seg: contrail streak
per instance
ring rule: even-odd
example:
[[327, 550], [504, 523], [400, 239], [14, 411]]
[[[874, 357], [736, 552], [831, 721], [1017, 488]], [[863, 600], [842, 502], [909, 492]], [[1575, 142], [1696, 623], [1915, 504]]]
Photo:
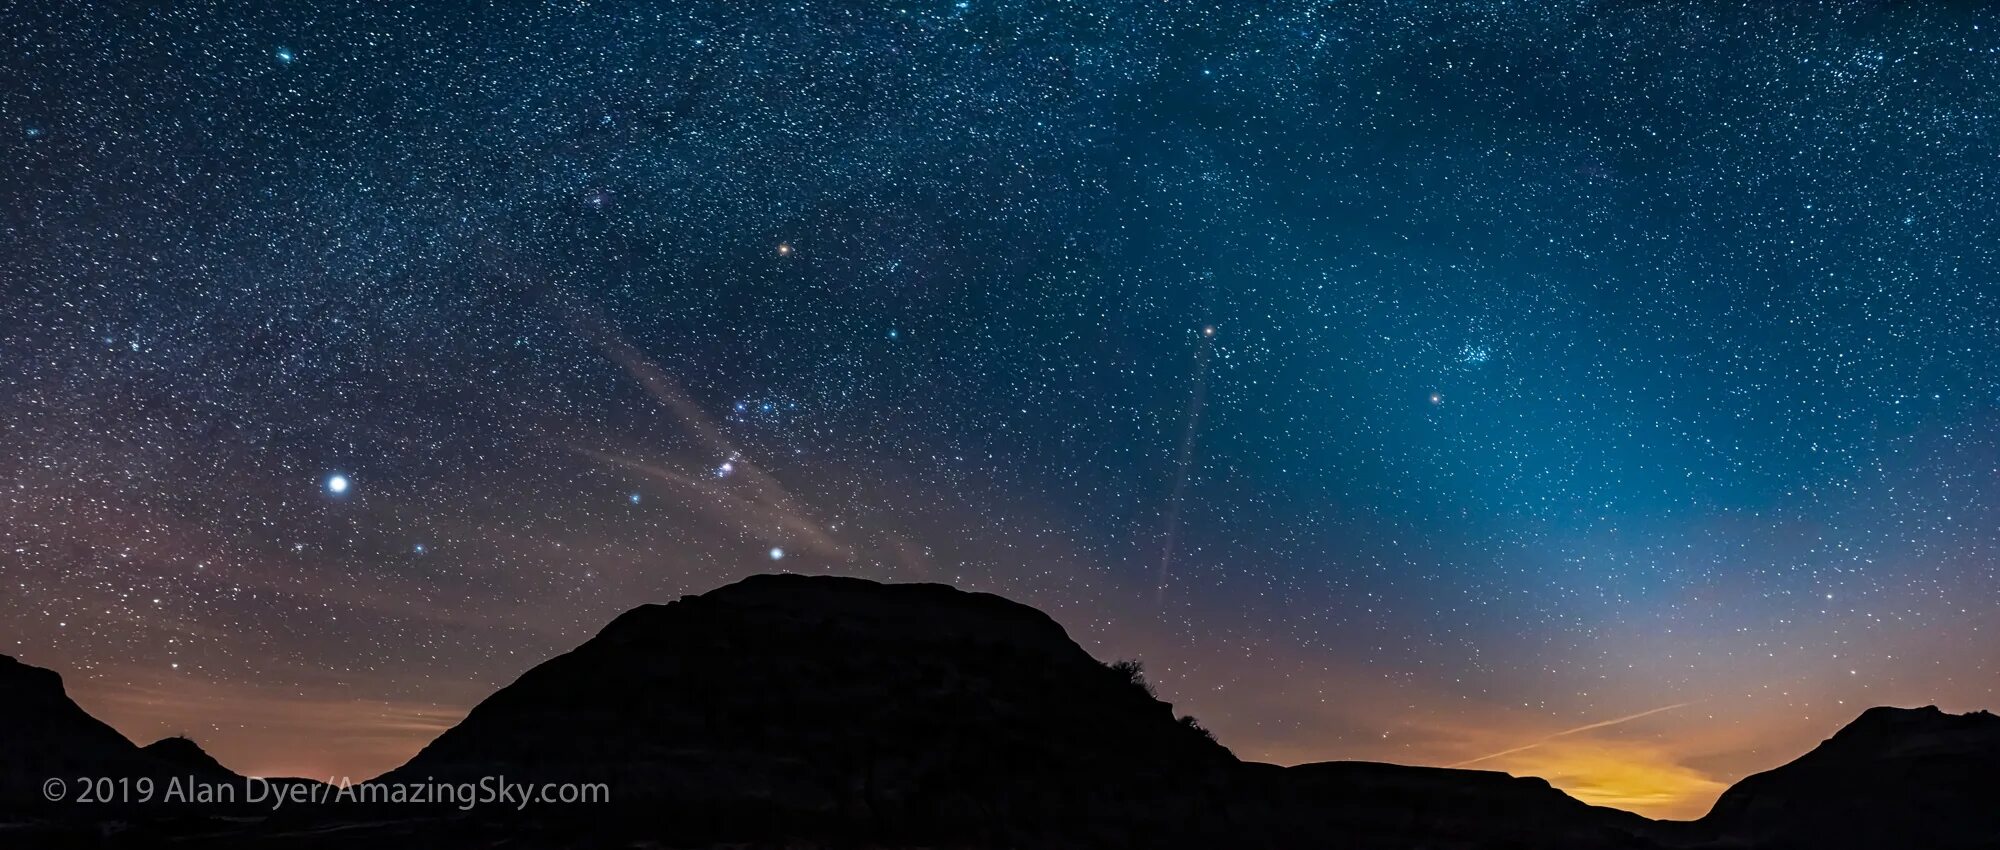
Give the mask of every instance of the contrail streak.
[[1156, 575], [1154, 600], [1156, 606], [1163, 604], [1178, 535], [1181, 506], [1188, 486], [1199, 427], [1206, 404], [1207, 386], [1215, 328], [1211, 325], [1203, 328], [1197, 345], [1187, 420], [1177, 455], [1175, 480], [1166, 505], [1162, 551]]
[[1539, 747], [1555, 739], [1583, 732], [1620, 724], [1652, 715], [1692, 705], [1692, 701], [1664, 706], [1617, 718], [1593, 723], [1553, 733], [1528, 744], [1446, 766], [1450, 768], [1458, 768], [1525, 751]]

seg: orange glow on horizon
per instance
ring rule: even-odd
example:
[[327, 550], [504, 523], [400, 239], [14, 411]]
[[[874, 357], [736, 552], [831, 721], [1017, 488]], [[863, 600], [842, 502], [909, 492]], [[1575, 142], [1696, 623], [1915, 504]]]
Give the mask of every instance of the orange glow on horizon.
[[1480, 766], [1522, 776], [1537, 776], [1582, 802], [1630, 811], [1656, 819], [1689, 820], [1705, 814], [1728, 784], [1680, 762], [1663, 746], [1607, 740], [1558, 740], [1484, 763]]

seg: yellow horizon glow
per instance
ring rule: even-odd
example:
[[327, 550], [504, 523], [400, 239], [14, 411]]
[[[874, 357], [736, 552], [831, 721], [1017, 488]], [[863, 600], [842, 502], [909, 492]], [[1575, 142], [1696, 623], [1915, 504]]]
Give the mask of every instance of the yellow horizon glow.
[[1481, 768], [1501, 770], [1519, 776], [1538, 776], [1573, 797], [1590, 804], [1621, 809], [1657, 819], [1688, 820], [1703, 816], [1729, 784], [1677, 761], [1664, 747], [1647, 743], [1608, 740], [1560, 739], [1486, 761]]

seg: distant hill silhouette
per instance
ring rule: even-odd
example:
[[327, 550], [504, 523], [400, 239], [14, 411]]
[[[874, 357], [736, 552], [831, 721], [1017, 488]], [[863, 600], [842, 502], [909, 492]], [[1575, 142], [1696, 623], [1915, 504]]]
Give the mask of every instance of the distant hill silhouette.
[[24, 664], [0, 654], [0, 809], [41, 808], [45, 802], [42, 784], [50, 778], [144, 775], [152, 770], [154, 763], [118, 731], [88, 714], [68, 697], [60, 676], [53, 671]]
[[209, 780], [225, 780], [239, 778], [237, 774], [223, 766], [191, 739], [179, 736], [162, 739], [142, 748], [142, 752], [160, 765], [179, 774]]
[[1245, 763], [1234, 788], [1239, 822], [1258, 846], [1297, 848], [1333, 846], [1377, 848], [1439, 847], [1550, 848], [1636, 848], [1656, 846], [1648, 838], [1652, 822], [1636, 814], [1584, 804], [1554, 788], [1545, 780], [1496, 772], [1349, 761], [1306, 764], [1290, 767]]
[[[1984, 713], [1952, 717], [1931, 709], [1873, 709], [1803, 758], [1737, 784], [1702, 821], [1668, 824], [1578, 802], [1540, 780], [1490, 772], [1342, 761], [1286, 767], [1243, 762], [1151, 693], [1133, 665], [1099, 663], [1042, 612], [995, 596], [924, 584], [890, 585], [848, 578], [772, 574], [622, 615], [579, 648], [539, 665], [481, 703], [459, 724], [377, 782], [605, 782], [611, 803], [454, 811], [451, 807], [295, 808], [273, 817], [145, 822], [123, 832], [135, 847], [167, 835], [185, 847], [421, 847], [528, 846], [1094, 848], [1839, 848], [2000, 846], [1993, 780], [2000, 765], [2000, 721]], [[67, 700], [55, 674], [0, 659], [0, 764], [6, 767], [3, 802], [35, 794], [44, 775], [107, 775], [119, 770], [207, 776], [228, 772], [188, 739], [168, 738], [141, 750]], [[16, 847], [78, 842], [75, 829], [0, 830]]]
[[1190, 720], [1180, 720], [1137, 679], [1135, 668], [1099, 663], [1042, 612], [998, 597], [929, 584], [892, 585], [828, 576], [764, 575], [674, 603], [631, 610], [578, 649], [527, 672], [383, 781], [466, 780], [495, 775], [609, 783], [620, 801], [657, 823], [715, 838], [837, 837], [895, 844], [997, 847], [1138, 847], [1295, 846], [1336, 836], [1348, 847], [1396, 847], [1445, 839], [1466, 846], [1631, 846], [1645, 819], [1581, 804], [1541, 782], [1482, 772], [1351, 763], [1282, 768], [1241, 763]]
[[1863, 847], [2000, 848], [2000, 717], [1983, 711], [1954, 716], [1929, 706], [1913, 709], [1874, 707], [1807, 754], [1781, 767], [1747, 777], [1726, 791], [1698, 825], [1712, 835], [1755, 842], [1759, 847]]
[[1055, 621], [1034, 609], [993, 596], [927, 584], [885, 585], [852, 578], [765, 575], [666, 605], [649, 605], [627, 612], [578, 649], [538, 666], [485, 701], [384, 781], [474, 780], [485, 775], [534, 776], [539, 781], [602, 781], [615, 789], [617, 803], [695, 832], [724, 836], [842, 835], [920, 842], [945, 840], [1009, 846], [1104, 831], [1165, 843], [1181, 833], [1224, 830], [1223, 782], [1235, 759], [1201, 730], [1180, 721], [1129, 672], [1100, 664], [1075, 644]]
[[[242, 797], [248, 796], [242, 777], [221, 765], [190, 739], [172, 736], [142, 748], [86, 712], [69, 697], [58, 674], [0, 654], [0, 847], [14, 847], [6, 839], [32, 840], [6, 825], [15, 819], [71, 821], [79, 819], [125, 819], [152, 815], [181, 822], [201, 810], [166, 803], [168, 782], [233, 785]], [[78, 804], [83, 780], [151, 779], [152, 804], [126, 805], [128, 790], [115, 792], [112, 800]], [[242, 801], [238, 805], [212, 807], [208, 813], [224, 817], [262, 811], [260, 805]], [[61, 801], [48, 800], [43, 784], [53, 779], [62, 783]], [[266, 788], [287, 787], [312, 780], [271, 779]]]

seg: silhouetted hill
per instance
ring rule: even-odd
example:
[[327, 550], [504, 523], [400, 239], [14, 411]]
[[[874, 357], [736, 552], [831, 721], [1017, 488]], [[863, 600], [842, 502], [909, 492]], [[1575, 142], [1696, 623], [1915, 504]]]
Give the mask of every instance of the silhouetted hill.
[[43, 808], [43, 783], [52, 777], [61, 778], [137, 775], [147, 770], [151, 762], [137, 747], [110, 726], [91, 716], [70, 699], [57, 672], [20, 663], [12, 657], [0, 655], [0, 809]]
[[1042, 612], [998, 597], [929, 584], [887, 585], [850, 578], [765, 574], [698, 596], [629, 611], [581, 647], [535, 668], [498, 692], [384, 781], [469, 780], [502, 774], [542, 782], [605, 782], [620, 808], [639, 809], [662, 826], [715, 835], [861, 835], [897, 840], [1052, 845], [1057, 838], [1106, 832], [1165, 843], [1178, 833], [1219, 831], [1226, 811], [1222, 783], [1236, 759], [1201, 730], [1178, 719], [1130, 673], [1095, 661]]
[[[0, 846], [72, 846], [78, 843], [76, 822], [149, 820], [157, 824], [172, 820], [176, 830], [199, 826], [206, 816], [228, 817], [269, 812], [268, 804], [248, 800], [249, 788], [240, 776], [221, 765], [190, 739], [172, 736], [141, 748], [70, 700], [57, 673], [0, 654], [0, 840]], [[199, 805], [185, 802], [196, 794], [195, 783], [232, 787], [239, 796], [233, 805]], [[264, 789], [320, 784], [307, 779], [271, 779]], [[98, 782], [93, 802], [81, 802], [84, 778]], [[59, 781], [59, 799], [49, 800], [45, 782]], [[37, 831], [7, 825], [16, 821], [38, 823]], [[170, 796], [169, 783], [180, 783], [181, 797]], [[145, 787], [120, 781], [150, 779]]]
[[160, 739], [140, 750], [163, 768], [173, 771], [178, 775], [190, 776], [205, 780], [231, 780], [239, 778], [237, 774], [223, 766], [191, 739], [179, 736]]
[[[1132, 666], [1099, 664], [1042, 612], [993, 596], [933, 585], [883, 585], [854, 578], [758, 576], [708, 593], [628, 611], [579, 648], [530, 670], [378, 783], [604, 783], [609, 803], [510, 805], [298, 805], [277, 813], [232, 808], [123, 811], [131, 827], [102, 833], [99, 809], [0, 831], [8, 846], [97, 846], [105, 834], [128, 846], [348, 848], [528, 846], [1070, 848], [1537, 848], [1541, 850], [1760, 848], [1999, 847], [2000, 720], [1984, 713], [1950, 716], [1934, 709], [1872, 709], [1798, 761], [1739, 782], [1700, 822], [1663, 823], [1578, 802], [1540, 780], [1487, 772], [1344, 761], [1286, 767], [1242, 762], [1152, 694]], [[47, 775], [234, 776], [191, 741], [172, 737], [141, 750], [70, 702], [55, 674], [0, 657], [0, 752], [9, 799], [35, 795]]]
[[679, 837], [843, 839], [988, 847], [1303, 846], [1337, 839], [1349, 847], [1445, 846], [1611, 847], [1632, 845], [1644, 818], [1583, 805], [1541, 782], [1485, 772], [1342, 763], [1285, 768], [1239, 762], [1196, 725], [1176, 717], [1126, 668], [1096, 662], [1044, 613], [1000, 598], [936, 585], [889, 585], [849, 578], [768, 574], [667, 605], [631, 610], [575, 651], [536, 668], [474, 709], [465, 720], [382, 781], [469, 781], [496, 774], [544, 781], [600, 781], [613, 788], [621, 817], [645, 821], [634, 831]]
[[1915, 709], [1880, 707], [1871, 709], [1807, 754], [1779, 768], [1747, 777], [1725, 792], [1710, 813], [1696, 823], [1709, 835], [1771, 848], [2000, 848], [2000, 718], [1983, 711], [1954, 716], [1928, 706]]
[[1655, 846], [1643, 837], [1652, 822], [1628, 812], [1591, 806], [1562, 793], [1544, 780], [1495, 772], [1363, 762], [1327, 762], [1285, 767], [1247, 763], [1236, 789], [1239, 823], [1253, 826], [1261, 846], [1286, 847], [1406, 848], [1411, 847], [1636, 848]]

